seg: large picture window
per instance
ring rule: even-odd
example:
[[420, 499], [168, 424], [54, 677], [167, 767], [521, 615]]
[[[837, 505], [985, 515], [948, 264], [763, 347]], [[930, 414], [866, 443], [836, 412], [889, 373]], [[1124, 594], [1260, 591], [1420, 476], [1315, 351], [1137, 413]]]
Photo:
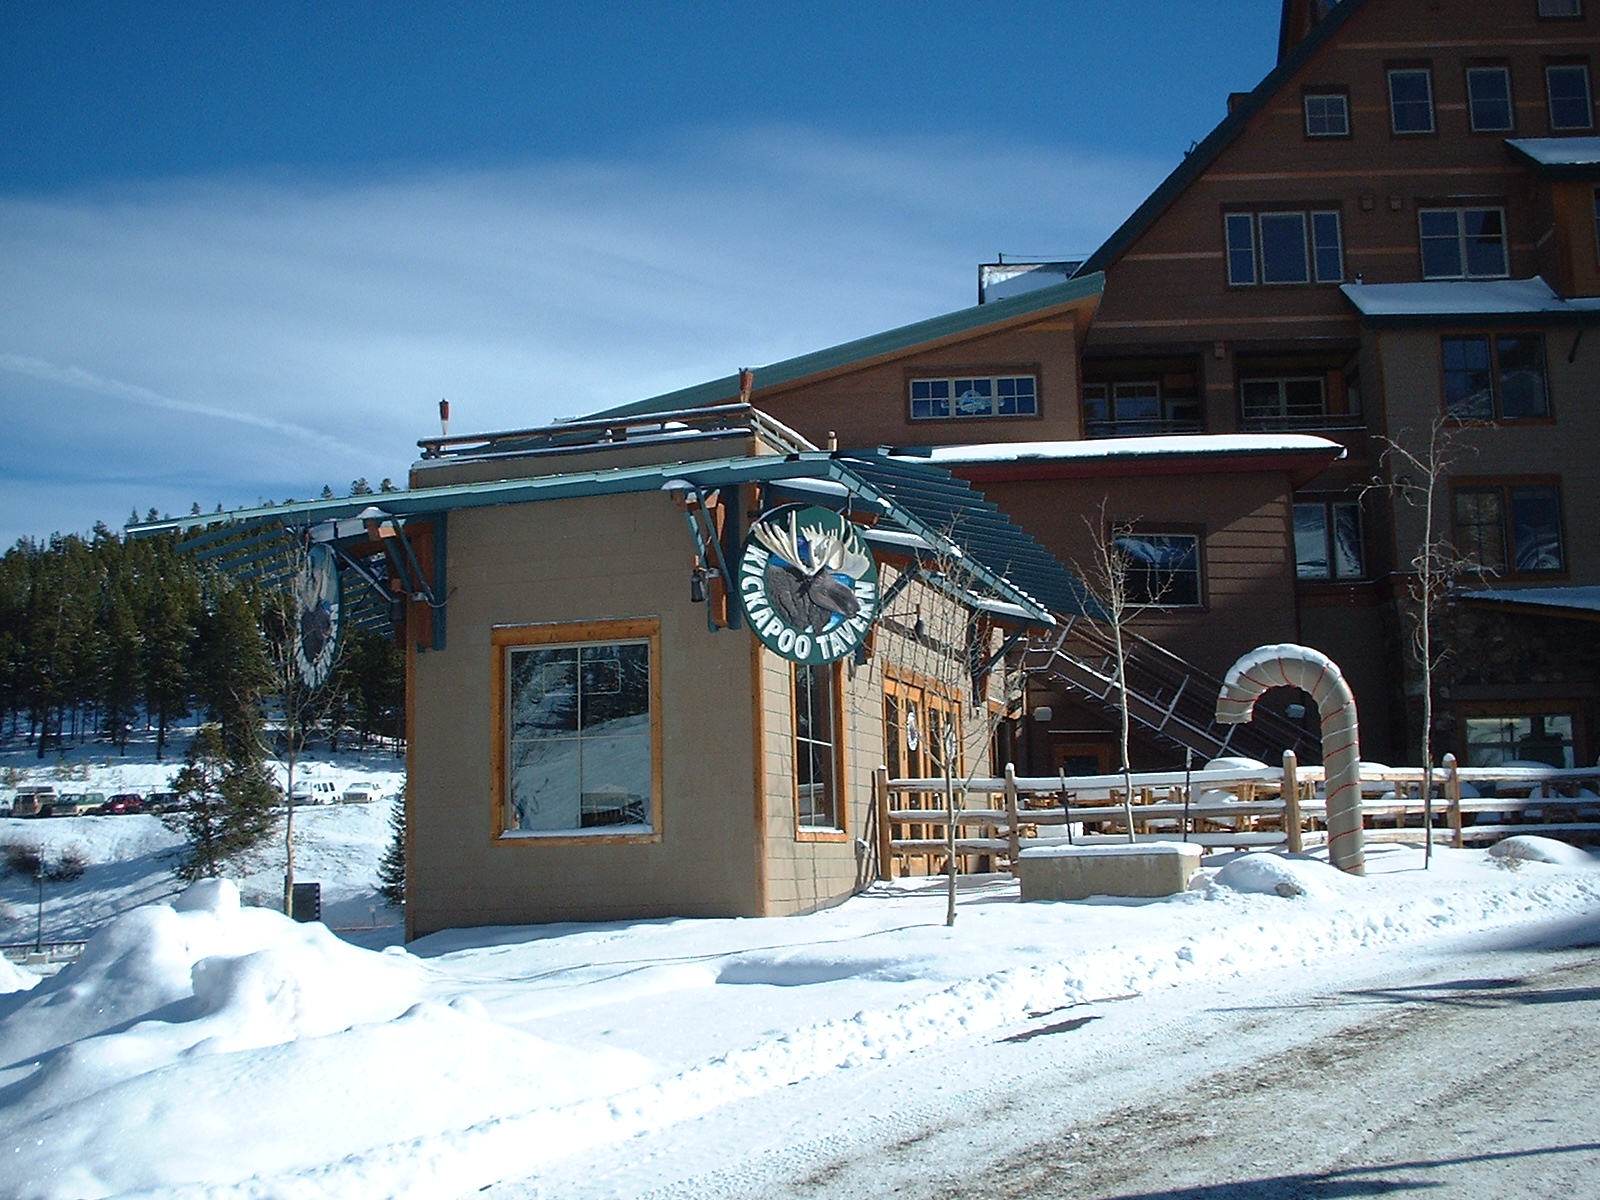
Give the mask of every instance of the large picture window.
[[503, 837], [610, 836], [653, 838], [659, 834], [659, 740], [656, 732], [658, 627], [653, 619], [573, 625], [511, 627], [494, 631], [496, 709], [502, 721], [497, 757], [499, 832]]
[[797, 830], [843, 831], [841, 744], [839, 739], [840, 677], [837, 662], [815, 666], [796, 664], [793, 668], [794, 750], [797, 810]]
[[1419, 210], [1419, 232], [1423, 279], [1503, 278], [1509, 275], [1504, 209], [1496, 208], [1435, 208]]
[[1539, 333], [1448, 335], [1441, 340], [1445, 404], [1447, 415], [1460, 420], [1505, 421], [1548, 418], [1550, 414], [1543, 339]]
[[1304, 426], [1321, 426], [1327, 419], [1325, 379], [1318, 375], [1298, 377], [1249, 378], [1240, 380], [1241, 414], [1244, 426], [1248, 430], [1280, 429]]
[[1459, 484], [1452, 489], [1456, 549], [1470, 562], [1484, 571], [1504, 575], [1560, 574], [1565, 571], [1562, 508], [1558, 484], [1475, 482]]
[[1037, 378], [1031, 375], [981, 376], [914, 379], [910, 381], [910, 414], [913, 420], [1033, 416], [1038, 415]]
[[1463, 718], [1466, 748], [1465, 767], [1493, 767], [1515, 762], [1547, 764], [1559, 768], [1575, 767], [1574, 719], [1570, 712], [1503, 715], [1467, 716]]
[[1199, 535], [1189, 534], [1122, 532], [1113, 537], [1113, 547], [1126, 568], [1126, 596], [1128, 603], [1166, 608], [1202, 606], [1202, 598]]

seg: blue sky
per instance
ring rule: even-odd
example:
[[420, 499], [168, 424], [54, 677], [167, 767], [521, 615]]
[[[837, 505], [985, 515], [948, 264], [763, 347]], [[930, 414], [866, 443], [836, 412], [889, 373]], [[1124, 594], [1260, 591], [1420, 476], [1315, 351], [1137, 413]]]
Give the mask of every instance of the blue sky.
[[0, 542], [126, 520], [132, 506], [176, 512], [344, 490], [355, 477], [402, 479], [442, 395], [452, 399], [455, 431], [521, 427], [695, 382], [973, 303], [977, 263], [997, 254], [1063, 256], [1089, 252], [1224, 114], [1226, 93], [1251, 88], [1273, 64], [1277, 0], [1182, 6], [1164, 2], [707, 4], [167, 3], [0, 4], [0, 403], [9, 435], [0, 445]]

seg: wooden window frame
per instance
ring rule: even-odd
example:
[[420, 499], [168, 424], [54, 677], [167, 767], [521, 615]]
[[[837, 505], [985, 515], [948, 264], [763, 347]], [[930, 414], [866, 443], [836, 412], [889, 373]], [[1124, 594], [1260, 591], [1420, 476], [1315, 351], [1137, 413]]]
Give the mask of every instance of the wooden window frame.
[[[905, 418], [909, 425], [917, 427], [943, 423], [973, 423], [1042, 420], [1045, 415], [1042, 369], [1039, 363], [997, 365], [987, 364], [972, 367], [939, 365], [917, 370], [907, 369], [903, 372], [903, 395], [906, 403]], [[1034, 385], [1034, 411], [1030, 413], [991, 413], [959, 414], [954, 411], [954, 388], [949, 399], [952, 411], [949, 415], [927, 416], [914, 415], [913, 384], [918, 382], [947, 381], [953, 382], [958, 379], [987, 379], [992, 381], [1001, 379], [1032, 378]], [[998, 403], [999, 396], [997, 390], [993, 398]]]
[[[1458, 518], [1457, 498], [1458, 492], [1498, 490], [1501, 496], [1501, 531], [1507, 563], [1503, 570], [1484, 568], [1484, 577], [1496, 580], [1520, 581], [1559, 580], [1570, 577], [1570, 540], [1566, 531], [1566, 503], [1563, 495], [1562, 478], [1558, 475], [1496, 475], [1492, 476], [1452, 476], [1448, 482], [1448, 498], [1451, 535], [1457, 553], [1465, 554]], [[1557, 534], [1561, 550], [1561, 566], [1556, 570], [1520, 571], [1515, 568], [1516, 552], [1510, 490], [1518, 487], [1545, 487], [1554, 488], [1558, 510]]]
[[[1515, 132], [1517, 123], [1515, 94], [1510, 65], [1504, 62], [1480, 62], [1470, 62], [1465, 66], [1463, 74], [1469, 132], [1490, 136], [1504, 136]], [[1510, 124], [1503, 127], [1478, 126], [1474, 113], [1472, 90], [1472, 79], [1474, 72], [1492, 72], [1499, 72], [1505, 79]]]
[[[1438, 103], [1436, 91], [1433, 86], [1431, 62], [1394, 62], [1385, 65], [1386, 97], [1390, 123], [1390, 136], [1399, 139], [1438, 136]], [[1394, 92], [1394, 77], [1403, 74], [1422, 74], [1427, 82], [1429, 124], [1428, 128], [1401, 130], [1396, 127], [1396, 112]]]
[[832, 740], [832, 763], [834, 775], [834, 815], [838, 824], [831, 826], [810, 826], [802, 824], [799, 760], [800, 746], [797, 686], [800, 664], [790, 663], [791, 731], [791, 751], [793, 764], [793, 807], [795, 840], [799, 842], [845, 842], [850, 840], [844, 715], [845, 709], [844, 681], [841, 662], [836, 661], [817, 668], [828, 671], [828, 687], [833, 719]]
[[[1547, 124], [1550, 135], [1555, 136], [1595, 131], [1594, 80], [1588, 59], [1557, 58], [1546, 60], [1544, 64], [1546, 110]], [[1551, 71], [1581, 69], [1585, 86], [1586, 112], [1587, 122], [1581, 125], [1556, 125], [1555, 120], [1556, 105], [1552, 87]]]
[[[491, 631], [491, 844], [500, 846], [659, 844], [663, 839], [663, 795], [661, 673], [661, 623], [658, 617], [494, 626]], [[509, 695], [508, 662], [512, 649], [541, 645], [599, 645], [627, 641], [648, 643], [651, 750], [651, 830], [646, 833], [612, 834], [571, 831], [519, 831], [507, 829], [509, 738]]]
[[[1441, 410], [1445, 419], [1453, 424], [1463, 426], [1502, 425], [1517, 427], [1555, 424], [1556, 418], [1550, 376], [1547, 341], [1544, 329], [1507, 327], [1490, 329], [1453, 329], [1441, 331], [1439, 335], [1439, 357]], [[1457, 416], [1449, 412], [1449, 397], [1446, 389], [1444, 347], [1447, 339], [1480, 338], [1486, 340], [1489, 351], [1489, 369], [1493, 410], [1492, 417]], [[1536, 336], [1540, 338], [1542, 358], [1542, 379], [1546, 411], [1543, 415], [1526, 417], [1505, 417], [1503, 413], [1499, 338], [1517, 336]]]

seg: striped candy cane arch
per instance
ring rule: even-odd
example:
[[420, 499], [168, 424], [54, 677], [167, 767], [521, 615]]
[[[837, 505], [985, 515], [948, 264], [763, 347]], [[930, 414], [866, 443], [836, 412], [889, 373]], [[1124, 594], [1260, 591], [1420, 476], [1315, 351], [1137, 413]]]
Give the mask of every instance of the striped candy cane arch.
[[1269, 689], [1280, 686], [1296, 687], [1310, 694], [1319, 711], [1326, 794], [1329, 860], [1335, 867], [1356, 875], [1365, 875], [1363, 824], [1361, 811], [1358, 719], [1354, 698], [1337, 665], [1318, 650], [1294, 644], [1262, 646], [1240, 658], [1228, 671], [1216, 706], [1216, 721], [1224, 725], [1250, 722], [1256, 700]]

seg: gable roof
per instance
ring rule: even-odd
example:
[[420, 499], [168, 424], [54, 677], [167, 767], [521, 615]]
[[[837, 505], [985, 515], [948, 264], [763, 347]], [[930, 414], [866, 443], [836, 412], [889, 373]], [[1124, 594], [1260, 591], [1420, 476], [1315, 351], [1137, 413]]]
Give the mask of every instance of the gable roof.
[[1215, 161], [1254, 116], [1262, 110], [1279, 90], [1368, 0], [1342, 0], [1312, 31], [1280, 60], [1275, 68], [1233, 108], [1229, 115], [1186, 155], [1183, 161], [1100, 247], [1086, 259], [1079, 273], [1102, 272], [1157, 220], [1172, 202]]
[[[1079, 271], [1071, 280], [1006, 299], [970, 307], [754, 369], [754, 390], [791, 383], [899, 354], [959, 336], [1040, 319], [1056, 309], [1069, 308], [1100, 296], [1105, 278], [1099, 273]], [[741, 392], [738, 373], [720, 379], [588, 414], [586, 419], [610, 419], [701, 407], [736, 399]]]

